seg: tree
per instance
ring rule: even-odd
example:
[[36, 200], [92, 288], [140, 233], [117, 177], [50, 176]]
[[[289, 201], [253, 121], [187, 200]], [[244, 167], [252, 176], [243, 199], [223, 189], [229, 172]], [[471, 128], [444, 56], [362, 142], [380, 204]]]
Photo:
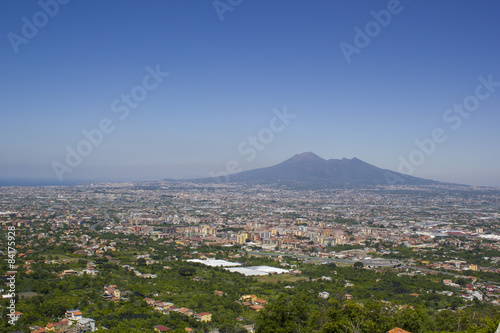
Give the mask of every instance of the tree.
[[354, 263], [353, 267], [356, 269], [360, 269], [364, 267], [364, 264], [362, 262], [358, 261], [359, 262]]
[[104, 257], [100, 257], [102, 258], [97, 258], [95, 261], [95, 263], [100, 265], [106, 262], [108, 262], [108, 259]]
[[458, 284], [463, 287], [465, 287], [466, 283], [467, 284], [471, 282], [467, 279], [461, 277], [457, 279], [456, 282]]
[[179, 272], [180, 275], [185, 276], [192, 276], [196, 272], [195, 268], [191, 267], [181, 267], [178, 272]]
[[138, 259], [137, 260], [137, 265], [140, 266], [146, 266], [146, 259], [144, 258], [140, 258]]
[[306, 297], [305, 295], [297, 295], [291, 296], [284, 294], [280, 294], [276, 300], [269, 303], [266, 308], [260, 311], [255, 325], [257, 333], [282, 333], [305, 332], [311, 332], [308, 322], [310, 309], [304, 301]]
[[338, 333], [385, 332], [394, 327], [395, 323], [386, 305], [380, 302], [368, 302], [364, 304], [360, 304], [350, 301], [345, 302], [342, 300], [333, 299], [329, 302], [330, 306], [328, 313], [329, 320], [321, 329], [320, 333]]

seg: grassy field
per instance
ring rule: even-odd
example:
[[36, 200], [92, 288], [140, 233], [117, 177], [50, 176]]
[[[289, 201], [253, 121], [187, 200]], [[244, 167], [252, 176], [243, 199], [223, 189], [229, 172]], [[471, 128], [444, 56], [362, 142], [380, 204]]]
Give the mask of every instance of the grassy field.
[[[340, 263], [335, 262], [335, 265], [340, 267], [344, 267], [353, 266], [353, 264], [345, 263], [340, 262]], [[310, 263], [315, 264], [320, 264], [324, 261], [316, 260], [312, 260], [314, 261], [310, 261]]]
[[50, 260], [49, 257], [50, 255], [53, 261], [54, 260], [55, 260], [61, 263], [62, 263], [63, 260], [65, 260], [69, 262], [75, 262], [79, 260], [77, 259], [83, 259], [81, 258], [74, 258], [66, 255], [56, 254], [44, 254], [46, 255], [41, 255], [43, 256], [45, 260]]
[[39, 296], [41, 295], [34, 292], [19, 292], [18, 295], [20, 299], [26, 298], [30, 298], [35, 296]]
[[296, 276], [288, 274], [283, 274], [277, 275], [279, 274], [273, 274], [275, 275], [271, 275], [257, 276], [256, 279], [260, 282], [268, 283], [289, 282], [295, 282], [306, 279], [305, 278], [305, 277], [300, 276]]

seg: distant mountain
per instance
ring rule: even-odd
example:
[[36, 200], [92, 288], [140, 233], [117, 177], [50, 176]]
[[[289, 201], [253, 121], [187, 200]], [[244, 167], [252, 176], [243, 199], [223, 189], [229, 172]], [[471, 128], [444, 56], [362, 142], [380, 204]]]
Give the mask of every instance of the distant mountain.
[[273, 166], [251, 170], [233, 174], [226, 177], [196, 179], [200, 182], [223, 182], [257, 184], [298, 188], [327, 188], [350, 187], [366, 187], [380, 185], [391, 185], [395, 184], [408, 185], [429, 185], [446, 184], [439, 182], [415, 177], [379, 168], [355, 158], [349, 159], [334, 159], [326, 160], [311, 152], [298, 154], [283, 162]]

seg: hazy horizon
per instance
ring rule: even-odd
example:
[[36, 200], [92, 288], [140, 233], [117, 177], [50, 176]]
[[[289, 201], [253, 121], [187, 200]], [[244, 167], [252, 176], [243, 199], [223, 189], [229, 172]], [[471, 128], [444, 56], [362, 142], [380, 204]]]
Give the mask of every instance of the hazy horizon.
[[84, 179], [127, 179], [134, 180], [206, 177], [225, 170], [249, 170], [277, 164], [299, 153], [310, 151], [325, 159], [357, 158], [384, 169], [401, 171], [401, 164], [410, 165], [412, 176], [467, 185], [500, 186], [499, 122], [500, 118], [500, 45], [495, 37], [500, 27], [498, 16], [500, 5], [497, 1], [342, 1], [231, 1], [131, 1], [42, 1], [0, 2], [1, 49], [0, 83], [2, 91], [0, 133], [0, 179], [59, 179], [63, 182]]
[[[161, 176], [164, 169], [170, 169], [167, 165], [165, 168], [160, 167], [158, 170], [158, 176], [150, 175], [139, 177], [131, 177], [124, 175], [123, 176], [115, 175], [111, 177], [104, 177], [100, 176], [83, 178], [78, 179], [72, 178], [68, 178], [62, 181], [52, 178], [21, 178], [17, 177], [5, 178], [0, 178], [0, 186], [44, 186], [67, 185], [73, 185], [85, 183], [112, 182], [125, 182], [158, 181], [171, 179], [180, 181], [211, 177], [211, 175], [206, 173], [206, 168], [199, 173], [185, 176], [182, 174], [183, 166], [178, 166], [180, 176]], [[459, 185], [483, 186], [490, 187], [500, 187], [500, 184], [480, 184], [446, 181], [436, 178], [428, 178], [429, 180], [433, 180], [452, 183]], [[268, 167], [276, 164], [273, 164], [255, 168], [255, 169]], [[226, 168], [221, 166], [220, 170], [224, 170]], [[127, 170], [123, 170], [124, 174], [126, 174]], [[213, 169], [211, 170], [216, 170], [216, 165]], [[249, 170], [241, 170], [245, 172]], [[193, 166], [194, 169], [197, 166]]]

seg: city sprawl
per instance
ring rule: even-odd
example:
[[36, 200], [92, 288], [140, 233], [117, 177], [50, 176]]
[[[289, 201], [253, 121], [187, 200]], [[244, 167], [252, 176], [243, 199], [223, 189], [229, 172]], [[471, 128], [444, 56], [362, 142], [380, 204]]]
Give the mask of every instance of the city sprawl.
[[378, 186], [366, 189], [291, 190], [259, 185], [211, 184], [160, 181], [137, 183], [96, 183], [87, 185], [42, 187], [3, 187], [0, 191], [0, 219], [4, 236], [10, 231], [12, 244], [2, 241], [2, 295], [2, 315], [14, 326], [23, 325], [35, 333], [53, 329], [64, 332], [92, 331], [102, 328], [120, 331], [141, 327], [158, 331], [164, 330], [226, 332], [266, 331], [266, 323], [280, 305], [298, 302], [318, 318], [296, 324], [312, 331], [335, 332], [333, 308], [346, 309], [364, 304], [374, 304], [385, 314], [392, 313], [385, 331], [397, 326], [412, 327], [404, 317], [422, 310], [426, 316], [463, 315], [464, 321], [431, 324], [424, 319], [412, 326], [424, 331], [493, 326], [499, 315], [500, 289], [500, 193], [497, 189], [463, 186]]

